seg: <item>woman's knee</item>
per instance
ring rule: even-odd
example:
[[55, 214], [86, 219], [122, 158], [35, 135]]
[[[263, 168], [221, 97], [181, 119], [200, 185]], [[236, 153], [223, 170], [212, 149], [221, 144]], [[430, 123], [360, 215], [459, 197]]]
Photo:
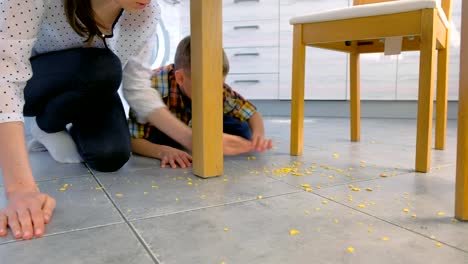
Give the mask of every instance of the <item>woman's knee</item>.
[[128, 161], [131, 155], [131, 151], [130, 146], [121, 146], [119, 147], [109, 147], [102, 149], [96, 150], [92, 153], [89, 153], [83, 156], [85, 162], [93, 169], [102, 172], [114, 172], [118, 170], [125, 165]]

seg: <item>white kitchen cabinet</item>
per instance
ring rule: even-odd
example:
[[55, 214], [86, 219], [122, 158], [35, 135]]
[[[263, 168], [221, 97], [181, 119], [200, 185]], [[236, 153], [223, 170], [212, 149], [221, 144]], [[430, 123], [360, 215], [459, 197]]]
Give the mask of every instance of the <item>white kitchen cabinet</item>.
[[268, 99], [272, 100], [278, 98], [278, 74], [260, 74], [232, 74], [228, 75], [226, 79], [226, 83], [230, 86], [237, 92], [247, 99]]

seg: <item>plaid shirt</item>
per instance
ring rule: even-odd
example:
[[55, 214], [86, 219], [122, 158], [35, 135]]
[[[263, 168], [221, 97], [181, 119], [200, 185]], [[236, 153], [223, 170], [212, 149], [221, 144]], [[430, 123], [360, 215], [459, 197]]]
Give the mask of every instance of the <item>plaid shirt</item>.
[[[192, 114], [191, 111], [191, 99], [184, 95], [181, 90], [175, 79], [174, 66], [175, 65], [171, 64], [154, 70], [151, 78], [152, 84], [152, 88], [156, 89], [160, 94], [163, 101], [171, 112], [180, 120], [190, 127], [191, 125]], [[227, 84], [223, 84], [224, 115], [229, 115], [243, 122], [249, 120], [252, 115], [256, 112], [256, 107], [227, 85]], [[131, 108], [128, 122], [131, 135], [134, 138], [141, 138], [148, 139], [152, 130], [155, 129], [152, 125], [148, 123], [144, 124], [138, 123], [134, 112]]]

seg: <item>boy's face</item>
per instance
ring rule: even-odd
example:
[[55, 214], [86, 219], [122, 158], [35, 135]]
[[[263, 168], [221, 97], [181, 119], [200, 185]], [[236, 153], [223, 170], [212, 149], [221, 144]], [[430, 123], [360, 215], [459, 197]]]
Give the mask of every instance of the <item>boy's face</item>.
[[[188, 98], [192, 99], [192, 84], [191, 75], [186, 73], [183, 69], [179, 69], [181, 70], [176, 70], [175, 73], [176, 82], [177, 82], [181, 90]], [[223, 77], [223, 78], [223, 84], [225, 81], [226, 76]]]
[[182, 92], [183, 93], [189, 98], [191, 99], [192, 83], [191, 77], [189, 73], [188, 75], [183, 69], [180, 69], [175, 71], [176, 82], [177, 82]]

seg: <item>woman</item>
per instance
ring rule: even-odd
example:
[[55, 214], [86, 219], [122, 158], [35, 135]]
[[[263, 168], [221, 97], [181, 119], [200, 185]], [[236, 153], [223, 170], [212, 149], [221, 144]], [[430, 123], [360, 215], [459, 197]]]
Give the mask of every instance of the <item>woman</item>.
[[[159, 6], [150, 0], [11, 0], [0, 2], [0, 163], [3, 173], [6, 194], [9, 202], [6, 208], [0, 211], [0, 236], [5, 236], [9, 228], [16, 238], [30, 239], [35, 236], [40, 237], [44, 234], [45, 226], [51, 219], [56, 201], [48, 195], [40, 192], [35, 183], [28, 160], [23, 131], [23, 114], [35, 117], [34, 133], [52, 154], [55, 147], [53, 137], [67, 136], [66, 126], [71, 123], [70, 133], [81, 157], [89, 166], [100, 171], [115, 171], [126, 163], [130, 155], [130, 139], [124, 111], [117, 90], [122, 83], [125, 97], [141, 122], [149, 122], [187, 147], [191, 149], [191, 130], [172, 116], [164, 106], [158, 93], [149, 87], [150, 65], [147, 59], [152, 51], [159, 13]], [[251, 151], [251, 143], [239, 139], [224, 136], [224, 149], [227, 154]]]

